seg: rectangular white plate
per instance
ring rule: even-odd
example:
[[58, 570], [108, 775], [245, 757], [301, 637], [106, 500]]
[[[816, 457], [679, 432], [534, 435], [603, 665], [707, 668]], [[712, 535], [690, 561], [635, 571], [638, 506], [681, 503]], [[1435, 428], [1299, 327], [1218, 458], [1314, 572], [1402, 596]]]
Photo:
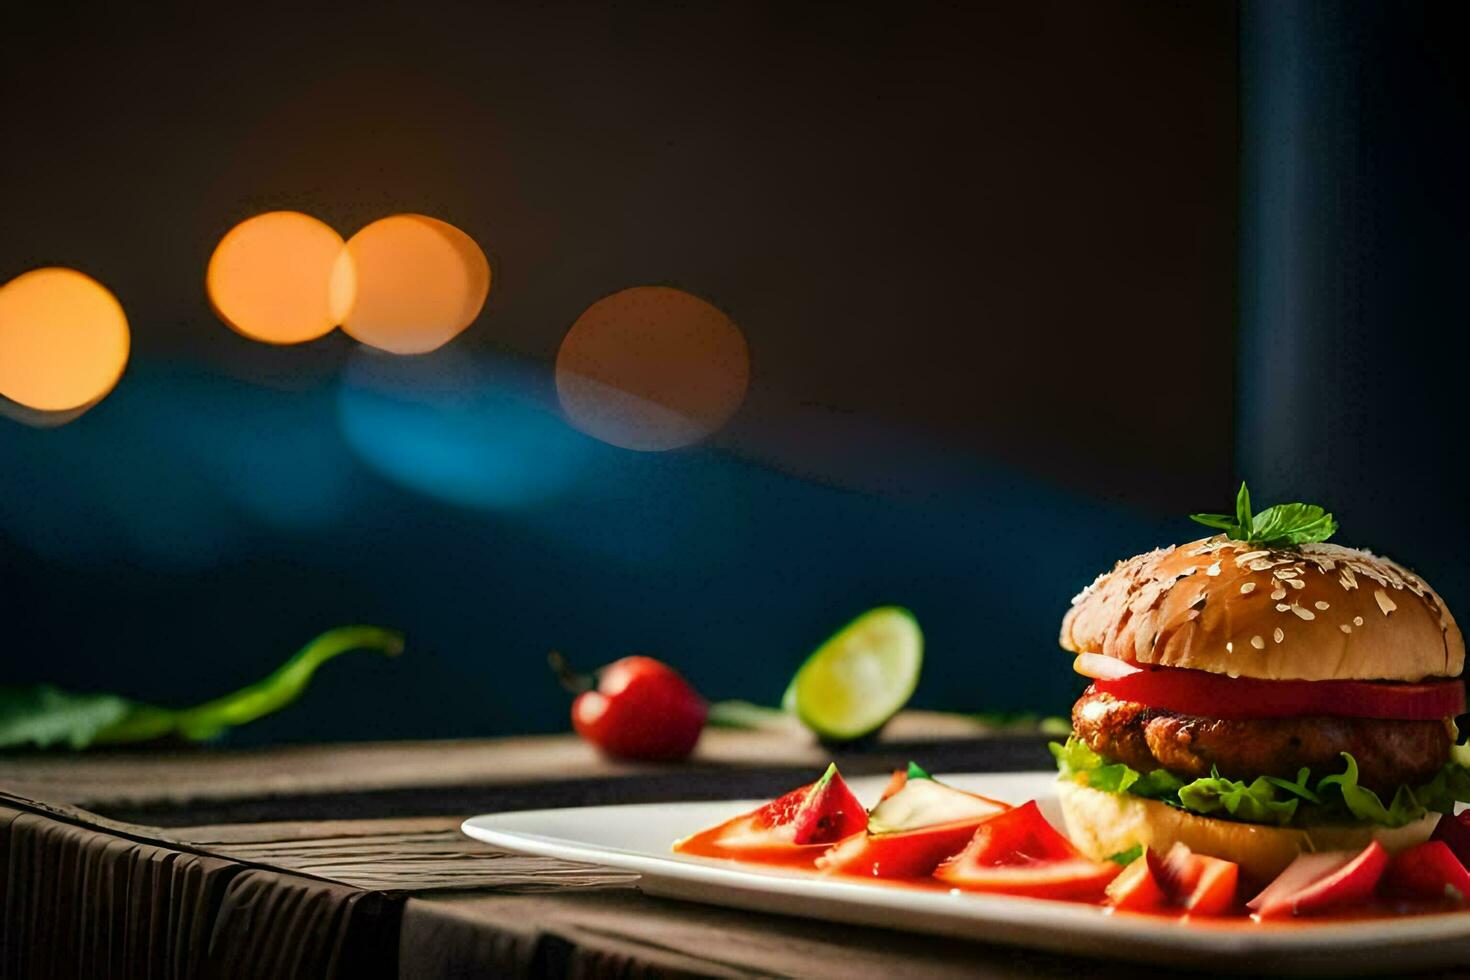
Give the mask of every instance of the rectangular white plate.
[[[1006, 896], [917, 891], [671, 854], [672, 841], [762, 805], [765, 799], [720, 802], [670, 803], [569, 808], [481, 815], [463, 823], [465, 834], [512, 852], [590, 863], [641, 874], [641, 889], [651, 894], [731, 907], [980, 940], [1074, 954], [1207, 969], [1264, 969], [1270, 972], [1351, 972], [1413, 969], [1470, 963], [1470, 911], [1383, 919], [1262, 926], [1246, 921], [1191, 922], [1143, 916], [1114, 916], [1099, 907]], [[1055, 773], [945, 775], [942, 779], [960, 788], [1014, 803], [1036, 798], [1051, 822], [1063, 826], [1055, 797]], [[887, 778], [851, 779], [852, 790], [867, 803], [876, 800]]]

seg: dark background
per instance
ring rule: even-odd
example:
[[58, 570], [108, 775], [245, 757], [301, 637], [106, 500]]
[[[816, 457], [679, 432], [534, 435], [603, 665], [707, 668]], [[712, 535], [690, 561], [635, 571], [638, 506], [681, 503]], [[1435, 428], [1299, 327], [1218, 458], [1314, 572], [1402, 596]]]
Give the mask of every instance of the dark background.
[[[1455, 563], [1465, 498], [1458, 447], [1464, 344], [1466, 76], [1453, 55], [1464, 25], [1451, 8], [1115, 3], [1000, 5], [418, 3], [277, 10], [205, 6], [191, 13], [18, 10], [0, 37], [0, 280], [46, 263], [79, 267], [114, 290], [129, 314], [134, 350], [124, 381], [100, 406], [60, 429], [0, 422], [0, 565], [7, 682], [43, 680], [182, 704], [255, 679], [320, 629], [352, 620], [403, 627], [410, 646], [401, 660], [347, 659], [326, 668], [302, 706], [237, 734], [239, 741], [484, 734], [565, 727], [565, 702], [542, 668], [552, 645], [591, 665], [639, 650], [673, 661], [709, 696], [774, 701], [803, 655], [856, 612], [889, 601], [913, 608], [929, 640], [917, 704], [954, 710], [1063, 710], [1078, 687], [1054, 638], [1067, 598], [1116, 558], [1196, 535], [1184, 513], [1226, 507], [1243, 473], [1261, 501], [1297, 494], [1337, 509], [1347, 543], [1380, 546], [1418, 566], [1455, 606], [1470, 600], [1470, 577]], [[482, 318], [443, 350], [414, 359], [374, 355], [337, 333], [305, 346], [273, 349], [238, 337], [211, 315], [201, 281], [218, 237], [246, 216], [282, 207], [312, 212], [347, 234], [391, 212], [422, 212], [459, 225], [489, 254], [496, 279]], [[739, 322], [751, 347], [752, 385], [741, 412], [707, 444], [661, 455], [623, 451], [581, 436], [559, 416], [550, 365], [579, 311], [610, 291], [647, 282], [676, 285], [712, 300]]]

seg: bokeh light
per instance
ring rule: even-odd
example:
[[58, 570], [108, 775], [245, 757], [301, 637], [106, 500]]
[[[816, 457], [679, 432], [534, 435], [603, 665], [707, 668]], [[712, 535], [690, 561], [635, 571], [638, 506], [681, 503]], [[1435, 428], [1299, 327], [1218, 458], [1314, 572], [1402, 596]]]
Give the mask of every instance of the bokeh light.
[[483, 308], [491, 283], [491, 270], [486, 257], [474, 240], [453, 225], [423, 215], [401, 214], [374, 221], [350, 237], [345, 248], [356, 276], [355, 296], [342, 323], [344, 331], [362, 343], [397, 354], [422, 354], [441, 347], [471, 324]]
[[95, 404], [115, 386], [127, 364], [130, 345], [129, 329], [123, 309], [111, 292], [90, 277], [71, 269], [51, 267], [24, 273], [0, 288], [0, 394], [25, 407], [45, 412], [66, 412]]
[[206, 291], [215, 310], [224, 322], [248, 338], [274, 344], [296, 344], [322, 337], [341, 322], [351, 304], [356, 280], [341, 237], [334, 229], [314, 217], [295, 211], [275, 211], [252, 217], [235, 226], [221, 239], [210, 260], [206, 275]]
[[588, 434], [619, 447], [642, 451], [662, 451], [693, 444], [720, 429], [742, 404], [749, 381], [749, 352], [742, 331], [726, 314], [704, 300], [680, 290], [661, 286], [638, 286], [607, 296], [583, 311], [562, 342], [556, 365], [557, 392], [564, 411], [573, 424]]

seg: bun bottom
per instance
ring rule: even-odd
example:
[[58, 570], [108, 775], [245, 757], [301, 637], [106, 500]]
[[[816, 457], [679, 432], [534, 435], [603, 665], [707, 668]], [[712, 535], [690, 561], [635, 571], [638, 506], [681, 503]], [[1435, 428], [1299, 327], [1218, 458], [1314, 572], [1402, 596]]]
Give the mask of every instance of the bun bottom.
[[1097, 861], [1141, 845], [1162, 853], [1178, 841], [1195, 852], [1236, 862], [1244, 875], [1262, 884], [1274, 878], [1301, 853], [1334, 850], [1359, 850], [1376, 838], [1392, 853], [1428, 840], [1440, 814], [1433, 813], [1400, 828], [1365, 825], [1326, 825], [1307, 829], [1264, 826], [1202, 816], [1139, 797], [1096, 790], [1063, 780], [1058, 783], [1058, 793], [1069, 837], [1083, 853]]

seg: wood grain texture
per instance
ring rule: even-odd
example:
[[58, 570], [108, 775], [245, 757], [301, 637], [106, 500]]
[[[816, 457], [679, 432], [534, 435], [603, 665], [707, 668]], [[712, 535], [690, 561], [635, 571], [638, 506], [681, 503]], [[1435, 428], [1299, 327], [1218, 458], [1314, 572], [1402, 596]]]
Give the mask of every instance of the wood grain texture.
[[[458, 834], [458, 822], [488, 801], [523, 802], [553, 794], [566, 803], [644, 800], [643, 793], [673, 793], [683, 778], [708, 789], [814, 771], [821, 751], [802, 743], [784, 748], [746, 733], [724, 733], [706, 748], [726, 755], [685, 767], [628, 768], [590, 758], [574, 778], [551, 770], [579, 752], [568, 740], [519, 739], [506, 742], [327, 747], [245, 753], [111, 754], [74, 759], [79, 777], [68, 783], [66, 762], [52, 755], [23, 761], [32, 783], [56, 786], [57, 799], [27, 800], [0, 777], [0, 859], [0, 977], [271, 977], [351, 978], [792, 976], [854, 980], [894, 977], [1137, 977], [1137, 968], [975, 943], [681, 903], [642, 895], [629, 875], [577, 864], [508, 855]], [[854, 770], [872, 771], [910, 753], [947, 769], [1035, 767], [1041, 739], [945, 737], [925, 742], [911, 720], [849, 758]], [[164, 808], [158, 797], [179, 798], [170, 827], [144, 825], [90, 812], [75, 803], [124, 786], [122, 797]], [[310, 799], [326, 819], [249, 822], [239, 814], [277, 811], [283, 798], [295, 807]], [[325, 790], [306, 793], [301, 773], [268, 775], [274, 765], [297, 762], [316, 772], [336, 771]], [[405, 805], [392, 819], [361, 819], [364, 800]], [[461, 808], [452, 816], [415, 814], [414, 802], [451, 807], [457, 798]], [[488, 780], [468, 789], [449, 782], [446, 771]], [[269, 775], [230, 787], [211, 761], [233, 776]], [[290, 786], [298, 796], [249, 797]], [[201, 822], [206, 811], [224, 818]]]
[[[250, 752], [113, 753], [73, 757], [50, 754], [0, 760], [5, 876], [0, 882], [1, 976], [311, 976], [315, 977], [810, 976], [840, 977], [1064, 975], [1096, 965], [971, 944], [690, 905], [642, 896], [634, 876], [584, 865], [507, 854], [459, 834], [458, 822], [475, 812], [518, 807], [727, 796], [779, 791], [817, 773], [827, 751], [789, 733], [711, 732], [695, 761], [672, 767], [608, 763], [569, 738], [309, 747]], [[897, 720], [878, 741], [841, 754], [848, 772], [880, 772], [917, 755], [941, 769], [1031, 768], [1046, 756], [1040, 738], [975, 737], [975, 727], [913, 714]], [[130, 808], [170, 826], [124, 820]], [[262, 819], [303, 810], [320, 819]], [[395, 815], [369, 819], [375, 807]]]
[[510, 854], [462, 835], [457, 819], [425, 818], [417, 819], [235, 825], [183, 828], [170, 835], [179, 841], [214, 854], [327, 879], [365, 889], [397, 892], [478, 889], [520, 893], [626, 887], [637, 881], [637, 875], [584, 864]]
[[[759, 731], [707, 729], [692, 760], [676, 766], [608, 760], [573, 735], [557, 735], [478, 740], [329, 744], [238, 750], [209, 748], [111, 750], [79, 753], [61, 751], [0, 754], [0, 788], [31, 799], [97, 808], [346, 793], [473, 786], [522, 786], [550, 782], [756, 767], [822, 767], [833, 754], [797, 728], [780, 727]], [[907, 711], [891, 721], [875, 744], [837, 752], [839, 756], [886, 766], [917, 744], [974, 743], [995, 730], [959, 716]]]

